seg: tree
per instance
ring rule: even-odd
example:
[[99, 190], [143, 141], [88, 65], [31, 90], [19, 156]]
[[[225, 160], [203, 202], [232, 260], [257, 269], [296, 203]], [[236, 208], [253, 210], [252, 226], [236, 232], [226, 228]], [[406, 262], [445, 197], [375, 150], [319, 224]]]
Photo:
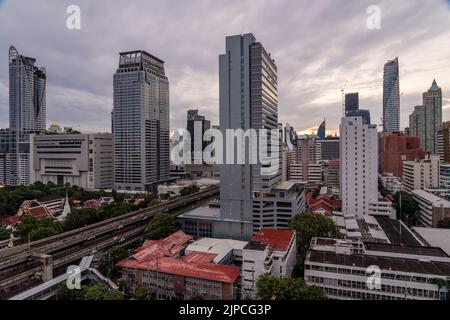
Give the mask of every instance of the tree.
[[142, 287], [139, 287], [135, 290], [134, 295], [134, 299], [139, 300], [146, 300], [148, 297], [148, 291], [146, 288]]
[[289, 225], [290, 229], [297, 231], [297, 236], [299, 248], [308, 249], [312, 238], [315, 237], [329, 237], [340, 238], [341, 236], [339, 229], [336, 225], [333, 220], [327, 217], [320, 214], [312, 213], [304, 213], [296, 215], [290, 222]]
[[417, 225], [418, 220], [420, 213], [420, 209], [418, 204], [416, 200], [407, 192], [401, 191], [401, 213], [400, 208], [399, 202], [400, 198], [400, 192], [397, 192], [396, 199], [393, 204], [394, 207], [397, 211], [397, 217], [403, 219], [406, 217], [410, 225]]
[[443, 219], [438, 222], [438, 228], [443, 228], [450, 229], [450, 217], [449, 219], [448, 217]]
[[164, 238], [173, 233], [179, 230], [180, 228], [179, 224], [175, 216], [167, 213], [158, 213], [153, 219], [150, 223], [148, 227], [148, 239], [158, 240]]
[[257, 296], [263, 300], [325, 300], [326, 296], [317, 288], [308, 286], [303, 279], [299, 278], [275, 277], [271, 275], [265, 275], [258, 278], [257, 283]]
[[185, 187], [180, 190], [180, 195], [183, 196], [184, 196], [198, 192], [200, 189], [197, 184], [193, 184], [193, 185]]
[[52, 219], [47, 217], [39, 218], [29, 215], [25, 215], [21, 220], [20, 224], [18, 224], [15, 234], [20, 238], [19, 243], [26, 243], [28, 240], [33, 241], [53, 236], [63, 232], [63, 229], [60, 223]]
[[115, 246], [110, 249], [107, 252], [100, 260], [99, 265], [99, 270], [105, 277], [111, 278], [117, 276], [117, 270], [115, 266], [119, 261], [128, 257], [128, 251], [120, 246]]
[[10, 230], [6, 229], [6, 227], [0, 226], [0, 241], [9, 239], [10, 237]]

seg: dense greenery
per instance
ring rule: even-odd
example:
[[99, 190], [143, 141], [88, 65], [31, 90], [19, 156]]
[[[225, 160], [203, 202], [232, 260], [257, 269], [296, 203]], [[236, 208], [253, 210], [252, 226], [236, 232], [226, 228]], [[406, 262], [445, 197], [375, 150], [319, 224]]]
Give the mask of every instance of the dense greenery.
[[147, 289], [143, 287], [138, 287], [135, 291], [133, 296], [135, 300], [147, 300], [149, 298], [149, 294], [148, 289]]
[[180, 195], [183, 196], [184, 196], [198, 192], [200, 189], [196, 184], [190, 186], [182, 188], [180, 191]]
[[312, 238], [315, 237], [327, 237], [340, 238], [341, 236], [338, 228], [332, 219], [323, 215], [314, 213], [304, 213], [296, 215], [290, 222], [289, 225], [290, 229], [297, 231], [297, 237], [299, 249], [308, 249]]
[[19, 243], [25, 243], [29, 241], [34, 241], [55, 235], [63, 232], [63, 228], [60, 223], [50, 218], [45, 217], [43, 218], [37, 218], [30, 215], [27, 215], [22, 218], [21, 223], [17, 227], [15, 231], [15, 235], [19, 237]]
[[158, 240], [164, 238], [180, 229], [180, 226], [175, 216], [167, 213], [159, 213], [153, 218], [148, 227], [148, 239]]
[[308, 286], [303, 279], [299, 278], [275, 277], [271, 275], [264, 275], [257, 280], [257, 296], [263, 300], [326, 300], [326, 296], [317, 288]]
[[414, 199], [408, 192], [401, 191], [401, 213], [400, 211], [400, 207], [399, 203], [400, 199], [400, 192], [396, 192], [396, 199], [393, 205], [397, 212], [397, 217], [407, 221], [411, 225], [417, 225], [420, 214], [419, 204]]
[[4, 240], [9, 239], [10, 235], [10, 231], [4, 227], [2, 226], [0, 226], [0, 241]]
[[68, 289], [65, 283], [64, 283], [59, 286], [55, 299], [60, 300], [123, 300], [124, 298], [123, 294], [116, 290], [110, 289], [101, 284], [93, 285], [82, 285], [80, 290], [72, 290]]
[[44, 184], [40, 182], [37, 182], [30, 186], [8, 187], [0, 189], [0, 217], [5, 216], [10, 216], [15, 214], [24, 200], [30, 200], [37, 199], [49, 195], [56, 195], [65, 196], [67, 190], [70, 201], [77, 200], [84, 201], [102, 196], [110, 196], [112, 195], [102, 191], [98, 192], [90, 191], [85, 190], [76, 186], [57, 186], [52, 183]]
[[101, 259], [99, 265], [99, 271], [105, 276], [109, 278], [116, 277], [118, 275], [117, 270], [115, 266], [119, 261], [128, 257], [128, 251], [120, 246], [114, 246], [105, 253]]
[[443, 219], [438, 222], [438, 228], [443, 228], [450, 229], [450, 217], [449, 219], [448, 217]]
[[383, 186], [381, 179], [379, 177], [378, 182], [378, 190], [383, 197], [384, 197], [392, 192], [389, 191], [391, 190], [389, 190]]

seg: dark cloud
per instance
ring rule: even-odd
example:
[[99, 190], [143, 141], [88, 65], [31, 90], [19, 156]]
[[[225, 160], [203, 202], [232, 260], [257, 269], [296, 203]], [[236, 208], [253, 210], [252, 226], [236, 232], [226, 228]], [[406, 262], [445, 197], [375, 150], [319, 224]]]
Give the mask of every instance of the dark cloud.
[[[166, 71], [170, 81], [171, 128], [184, 127], [186, 108], [197, 108], [214, 122], [218, 123], [218, 56], [224, 51], [225, 35], [253, 32], [275, 59], [279, 70], [279, 101], [280, 121], [289, 123], [299, 130], [307, 130], [317, 126], [325, 116], [330, 129], [337, 130], [341, 112], [341, 89], [346, 83], [346, 91], [360, 91], [361, 106], [370, 110], [375, 123], [379, 123], [382, 107], [382, 71], [384, 62], [397, 56], [400, 60], [402, 127], [407, 126], [409, 114], [414, 106], [421, 103], [421, 93], [429, 88], [434, 77], [444, 91], [444, 119], [450, 119], [450, 64], [448, 59], [450, 52], [450, 11], [445, 1], [359, 1], [337, 0], [303, 1], [255, 0], [249, 1], [227, 0], [212, 0], [110, 1], [106, 0], [86, 1], [38, 1], [12, 0], [4, 2], [0, 9], [0, 128], [8, 124], [8, 75], [7, 60], [8, 48], [12, 43], [22, 54], [36, 57], [38, 66], [45, 65], [48, 73], [47, 106], [47, 119], [87, 130], [109, 130], [112, 104], [112, 76], [118, 64], [118, 53], [125, 50], [144, 49], [166, 61]], [[77, 31], [66, 30], [66, 7], [76, 2], [82, 9], [82, 29]], [[367, 30], [367, 7], [373, 4], [380, 6], [382, 21], [381, 30]]]

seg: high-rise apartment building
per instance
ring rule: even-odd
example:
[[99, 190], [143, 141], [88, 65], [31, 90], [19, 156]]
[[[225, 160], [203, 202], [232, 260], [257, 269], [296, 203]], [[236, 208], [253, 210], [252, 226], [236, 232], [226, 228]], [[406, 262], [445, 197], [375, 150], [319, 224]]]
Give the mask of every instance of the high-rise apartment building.
[[399, 76], [399, 67], [398, 58], [389, 61], [384, 65], [383, 84], [383, 132], [396, 132], [400, 131], [400, 99]]
[[434, 80], [431, 87], [428, 91], [423, 93], [423, 105], [417, 106], [415, 108], [409, 119], [410, 135], [419, 137], [421, 142], [421, 146], [425, 151], [429, 151], [433, 154], [438, 154], [438, 135], [439, 131], [442, 127], [442, 95], [441, 88], [438, 87], [436, 81]]
[[11, 46], [9, 50], [9, 137], [8, 150], [5, 154], [7, 173], [5, 179], [5, 183], [9, 185], [28, 185], [30, 182], [30, 150], [29, 143], [31, 134], [44, 132], [46, 125], [46, 70], [35, 66], [36, 59], [24, 56], [19, 54], [15, 47]]
[[[322, 159], [321, 141], [319, 137], [314, 135], [303, 135], [298, 137], [295, 152], [294, 160], [295, 164], [301, 166], [301, 170], [296, 169], [296, 181], [308, 181], [310, 165], [313, 164], [318, 164]], [[301, 172], [301, 176], [297, 175]]]
[[440, 157], [440, 161], [443, 163], [450, 163], [450, 121], [445, 121], [447, 122], [443, 122], [441, 127], [438, 131], [438, 137], [437, 135], [438, 143], [438, 154]]
[[[226, 129], [240, 129], [245, 132], [250, 129], [264, 129], [271, 130], [278, 129], [277, 67], [270, 55], [264, 48], [261, 43], [257, 42], [253, 34], [246, 34], [226, 37], [226, 53], [219, 56], [220, 125], [224, 138]], [[243, 164], [227, 164], [221, 165], [220, 172], [221, 179], [220, 186], [220, 198], [221, 218], [236, 222], [230, 224], [230, 236], [239, 239], [251, 238], [252, 231], [252, 217], [253, 199], [271, 190], [272, 186], [281, 181], [281, 167], [271, 174], [262, 175], [260, 164], [251, 164], [247, 161]], [[280, 140], [274, 142], [274, 137], [267, 137], [269, 151], [272, 143], [279, 143], [279, 153], [270, 155], [275, 161], [281, 162], [281, 153]], [[249, 159], [249, 145], [258, 142], [250, 138], [245, 149], [245, 158]]]
[[340, 176], [342, 207], [344, 216], [352, 216], [360, 218], [364, 215], [369, 213], [369, 206], [378, 202], [378, 159], [377, 157], [378, 151], [377, 130], [376, 125], [364, 124], [362, 117], [346, 117], [342, 119], [340, 126], [340, 134], [341, 140], [340, 149], [341, 161]]
[[353, 93], [346, 93], [345, 96], [345, 113], [347, 116], [348, 111], [357, 110], [359, 109], [359, 93], [357, 92]]
[[117, 189], [142, 191], [147, 190], [155, 190], [157, 185], [169, 179], [170, 156], [169, 151], [169, 83], [165, 73], [163, 61], [144, 51], [139, 50], [120, 53], [119, 67], [114, 75], [114, 108], [112, 114], [114, 150], [114, 184]]

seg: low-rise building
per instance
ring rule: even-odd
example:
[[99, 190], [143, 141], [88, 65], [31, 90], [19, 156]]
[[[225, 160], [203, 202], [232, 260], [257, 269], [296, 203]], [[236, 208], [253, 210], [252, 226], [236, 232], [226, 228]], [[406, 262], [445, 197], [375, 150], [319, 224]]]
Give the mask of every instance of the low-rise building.
[[427, 192], [423, 190], [414, 190], [411, 194], [418, 203], [420, 210], [420, 215], [419, 219], [420, 223], [424, 226], [431, 227], [437, 227], [440, 220], [445, 218], [450, 217], [450, 201], [441, 198], [431, 193]]
[[117, 265], [121, 270], [122, 277], [133, 288], [140, 286], [149, 290], [150, 294], [156, 298], [186, 300], [198, 297], [206, 299], [232, 300], [237, 298], [239, 293], [240, 268], [236, 266], [219, 264], [213, 262], [218, 253], [193, 251], [186, 255], [183, 255], [187, 245], [192, 241], [192, 237], [179, 230], [178, 232], [158, 241], [148, 240], [130, 257], [120, 261]]
[[423, 160], [407, 161], [403, 162], [403, 177], [402, 175], [403, 189], [407, 192], [411, 192], [415, 190], [429, 188], [439, 188], [440, 164], [439, 156], [432, 155]]
[[354, 242], [345, 240], [314, 238], [305, 260], [305, 280], [308, 285], [316, 286], [331, 299], [344, 300], [403, 300], [407, 299], [422, 300], [445, 300], [448, 295], [448, 289], [440, 288], [435, 283], [436, 279], [447, 280], [450, 275], [450, 258], [441, 248], [362, 242]]
[[383, 172], [383, 173], [379, 175], [379, 177], [384, 188], [385, 188], [393, 193], [396, 193], [402, 190], [402, 183], [400, 178], [396, 176], [394, 176], [392, 172]]
[[262, 229], [252, 237], [251, 241], [247, 244], [243, 250], [242, 277], [242, 298], [255, 298], [257, 281], [260, 276], [267, 274], [279, 277], [290, 277], [295, 267], [297, 250], [296, 243], [296, 232], [288, 230], [278, 230]]
[[113, 187], [113, 155], [112, 134], [108, 133], [99, 133], [95, 134], [58, 134], [36, 135], [32, 135], [30, 146], [31, 160], [30, 164], [31, 178], [31, 183], [39, 181], [45, 184], [51, 182], [57, 185], [62, 186], [67, 183], [78, 186], [85, 189], [109, 189]]

